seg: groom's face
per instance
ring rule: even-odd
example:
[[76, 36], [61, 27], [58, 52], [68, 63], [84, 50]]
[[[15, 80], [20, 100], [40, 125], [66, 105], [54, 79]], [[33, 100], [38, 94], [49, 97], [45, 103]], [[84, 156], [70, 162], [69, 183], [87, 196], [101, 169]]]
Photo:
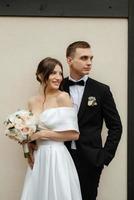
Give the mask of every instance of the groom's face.
[[85, 75], [89, 74], [90, 70], [91, 70], [92, 64], [93, 55], [91, 49], [92, 48], [77, 48], [75, 52], [74, 51], [73, 55], [67, 58], [67, 61], [70, 67], [70, 71], [71, 75], [75, 76], [76, 74], [77, 78], [79, 78], [83, 77]]

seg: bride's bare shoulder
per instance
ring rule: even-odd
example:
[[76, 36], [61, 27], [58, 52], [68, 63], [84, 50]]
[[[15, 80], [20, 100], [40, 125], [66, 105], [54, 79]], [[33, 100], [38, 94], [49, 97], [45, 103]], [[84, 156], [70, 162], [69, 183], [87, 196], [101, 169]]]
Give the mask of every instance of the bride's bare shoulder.
[[42, 96], [37, 95], [39, 96], [34, 96], [29, 99], [28, 102], [28, 109], [29, 107], [31, 111], [31, 108], [36, 107], [36, 105], [41, 104], [43, 100]]
[[68, 93], [66, 92], [60, 91], [59, 96], [58, 94], [57, 101], [59, 106], [66, 106], [71, 107], [72, 105], [72, 101]]
[[39, 95], [37, 96], [33, 96], [27, 101], [32, 104], [42, 101], [42, 97]]

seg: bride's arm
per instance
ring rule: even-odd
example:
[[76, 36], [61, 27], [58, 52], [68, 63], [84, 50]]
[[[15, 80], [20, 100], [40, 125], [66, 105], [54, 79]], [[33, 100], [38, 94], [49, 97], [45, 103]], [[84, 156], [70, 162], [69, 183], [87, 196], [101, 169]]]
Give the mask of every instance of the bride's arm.
[[61, 141], [65, 141], [78, 140], [79, 138], [79, 133], [75, 131], [67, 131], [57, 132], [50, 130], [46, 129], [48, 130], [43, 130], [39, 131], [32, 135], [30, 139], [31, 139], [31, 141], [42, 139], [40, 140], [48, 140]]
[[[34, 142], [29, 142], [28, 145], [30, 153], [30, 155], [27, 160], [30, 167], [32, 170], [34, 163], [34, 151], [38, 149], [37, 148], [36, 141], [32, 141]], [[29, 111], [33, 112], [33, 105], [32, 107], [35, 98], [32, 97], [28, 102], [27, 107]]]
[[[69, 131], [67, 130], [58, 132], [47, 129], [48, 130], [44, 129], [46, 130], [42, 130], [36, 133], [31, 136], [31, 141], [38, 140], [38, 139], [47, 140], [64, 141], [78, 140], [79, 138], [79, 133], [77, 131], [69, 130]], [[57, 102], [58, 101], [59, 106], [63, 106], [72, 107], [72, 102], [68, 94], [69, 93], [63, 92], [58, 96]]]

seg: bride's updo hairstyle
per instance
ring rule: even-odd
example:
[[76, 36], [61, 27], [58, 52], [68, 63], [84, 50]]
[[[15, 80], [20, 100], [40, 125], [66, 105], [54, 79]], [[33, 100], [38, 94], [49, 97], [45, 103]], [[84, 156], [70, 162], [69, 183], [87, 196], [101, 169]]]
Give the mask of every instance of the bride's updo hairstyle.
[[[56, 65], [59, 65], [61, 68], [63, 74], [63, 71], [63, 67], [61, 63], [61, 62], [56, 59], [50, 57], [46, 57], [46, 58], [42, 60], [39, 64], [37, 68], [36, 74], [36, 78], [42, 85], [42, 83], [46, 83], [50, 75], [51, 74], [52, 74]], [[63, 76], [62, 74], [62, 79], [63, 77]]]

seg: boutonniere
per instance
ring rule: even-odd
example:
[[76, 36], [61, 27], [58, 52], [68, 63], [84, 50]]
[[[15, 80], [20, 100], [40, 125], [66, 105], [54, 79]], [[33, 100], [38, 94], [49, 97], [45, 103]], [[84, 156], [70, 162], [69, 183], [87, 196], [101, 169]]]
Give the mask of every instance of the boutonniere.
[[88, 106], [96, 106], [97, 104], [96, 98], [92, 96], [91, 96], [89, 97], [88, 98]]

